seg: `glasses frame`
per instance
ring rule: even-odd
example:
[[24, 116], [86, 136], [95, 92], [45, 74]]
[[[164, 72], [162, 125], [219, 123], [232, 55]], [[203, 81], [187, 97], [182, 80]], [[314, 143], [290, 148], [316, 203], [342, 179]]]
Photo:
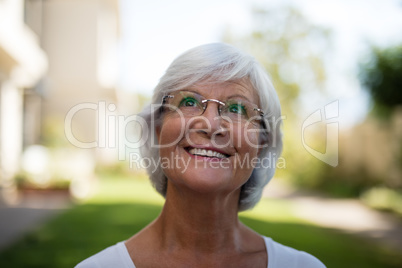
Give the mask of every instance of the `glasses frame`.
[[[200, 96], [205, 99], [201, 101], [203, 110], [199, 116], [203, 115], [203, 114], [207, 108], [208, 104], [208, 102], [214, 102], [218, 104], [218, 113], [220, 117], [221, 115], [222, 107], [226, 106], [226, 103], [222, 101], [215, 99], [208, 99], [204, 98], [201, 94], [193, 92], [191, 92], [200, 95]], [[265, 125], [264, 122], [263, 117], [264, 119], [264, 112], [257, 106], [252, 108], [254, 109], [253, 110], [258, 112], [261, 117], [261, 121], [263, 126]], [[164, 95], [162, 98], [162, 107], [166, 102], [168, 98], [174, 98], [174, 95], [170, 95], [171, 93], [167, 95]], [[181, 91], [176, 91], [179, 92], [183, 92]], [[182, 90], [185, 91], [187, 90]], [[190, 92], [192, 91], [187, 91]]]

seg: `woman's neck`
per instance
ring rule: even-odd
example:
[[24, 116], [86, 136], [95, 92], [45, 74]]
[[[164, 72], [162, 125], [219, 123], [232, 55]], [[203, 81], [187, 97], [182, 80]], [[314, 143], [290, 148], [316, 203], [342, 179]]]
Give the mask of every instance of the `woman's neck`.
[[216, 253], [223, 250], [234, 250], [240, 237], [240, 230], [243, 226], [238, 219], [238, 206], [239, 190], [223, 197], [217, 195], [196, 193], [187, 191], [183, 192], [178, 192], [172, 186], [167, 193], [165, 205], [159, 217], [155, 222], [155, 226], [159, 226], [163, 243], [168, 248], [182, 248], [190, 250], [197, 248], [198, 251], [211, 252]]
[[125, 243], [129, 253], [135, 264], [139, 267], [160, 267], [162, 262], [166, 267], [249, 267], [251, 263], [253, 267], [267, 267], [267, 256], [264, 242], [260, 235], [256, 233], [241, 223], [238, 218], [238, 205], [239, 192], [227, 195], [223, 198], [219, 196], [194, 193], [188, 191], [178, 192], [171, 189], [167, 193], [165, 205], [161, 213], [157, 219]]

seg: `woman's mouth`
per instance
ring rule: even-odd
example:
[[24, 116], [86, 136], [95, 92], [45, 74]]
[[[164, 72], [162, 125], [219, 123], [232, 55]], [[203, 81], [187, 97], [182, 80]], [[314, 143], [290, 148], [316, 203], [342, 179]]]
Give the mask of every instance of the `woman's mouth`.
[[195, 156], [199, 156], [213, 158], [217, 158], [222, 159], [227, 158], [230, 156], [210, 149], [206, 149], [190, 147], [188, 147], [184, 149], [190, 154]]

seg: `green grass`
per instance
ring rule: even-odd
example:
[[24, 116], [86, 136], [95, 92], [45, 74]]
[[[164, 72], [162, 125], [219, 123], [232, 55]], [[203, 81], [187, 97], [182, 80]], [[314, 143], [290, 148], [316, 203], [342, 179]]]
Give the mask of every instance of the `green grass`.
[[[103, 179], [99, 185], [98, 194], [86, 202], [79, 204], [61, 214], [37, 230], [28, 234], [11, 247], [0, 253], [0, 267], [72, 267], [80, 261], [110, 245], [128, 238], [137, 232], [155, 218], [161, 210], [163, 199], [151, 189], [148, 180], [142, 179], [112, 178], [114, 179]], [[241, 213], [241, 220], [256, 231], [286, 245], [309, 252], [321, 259], [329, 267], [381, 267], [390, 268], [402, 267], [402, 257], [395, 252], [387, 250], [367, 241], [356, 237], [331, 230], [315, 226], [294, 216], [293, 207], [290, 202], [275, 200], [264, 200], [252, 211]]]

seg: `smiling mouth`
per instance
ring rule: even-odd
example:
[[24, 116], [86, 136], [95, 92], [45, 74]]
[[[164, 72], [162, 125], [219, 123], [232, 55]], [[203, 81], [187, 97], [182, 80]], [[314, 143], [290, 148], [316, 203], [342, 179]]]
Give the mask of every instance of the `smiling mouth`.
[[217, 158], [222, 159], [227, 158], [230, 156], [225, 154], [211, 150], [206, 149], [202, 149], [198, 148], [197, 148], [190, 147], [186, 148], [186, 151], [192, 155], [197, 156], [207, 157], [212, 158]]

